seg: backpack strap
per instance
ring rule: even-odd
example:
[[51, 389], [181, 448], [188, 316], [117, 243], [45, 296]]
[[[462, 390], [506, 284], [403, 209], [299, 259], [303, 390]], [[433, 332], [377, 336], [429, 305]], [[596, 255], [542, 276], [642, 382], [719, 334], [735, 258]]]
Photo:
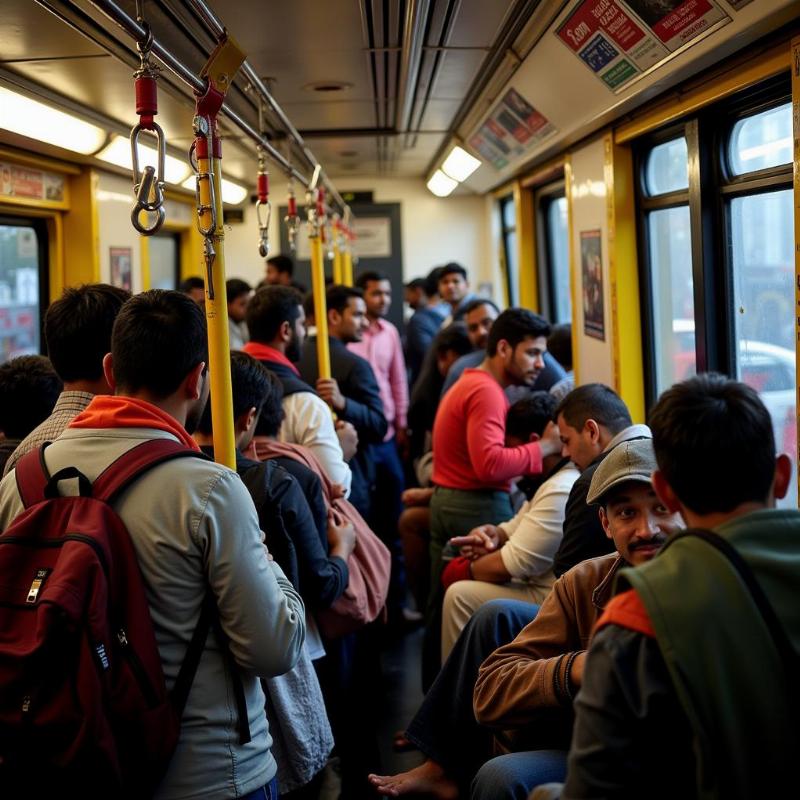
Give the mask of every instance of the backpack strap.
[[17, 487], [22, 503], [26, 509], [46, 499], [45, 492], [50, 476], [44, 461], [44, 452], [49, 443], [45, 442], [40, 448], [27, 453], [19, 459], [14, 469]]

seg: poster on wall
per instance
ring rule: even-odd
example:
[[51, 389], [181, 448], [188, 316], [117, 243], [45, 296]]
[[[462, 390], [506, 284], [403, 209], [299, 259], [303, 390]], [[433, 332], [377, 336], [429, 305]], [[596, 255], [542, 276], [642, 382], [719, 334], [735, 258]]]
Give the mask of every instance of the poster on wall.
[[581, 248], [581, 260], [583, 307], [583, 326], [585, 335], [605, 341], [604, 298], [602, 261], [601, 252], [601, 233], [600, 229], [580, 232]]
[[672, 53], [695, 40], [719, 22], [729, 22], [730, 18], [714, 0], [579, 0], [555, 34], [612, 90], [617, 92], [639, 75], [662, 61]]
[[132, 291], [132, 249], [129, 247], [110, 247], [110, 284], [128, 291]]
[[12, 197], [60, 202], [64, 201], [64, 192], [65, 180], [64, 176], [35, 169], [23, 167], [7, 162], [0, 161], [0, 195]]

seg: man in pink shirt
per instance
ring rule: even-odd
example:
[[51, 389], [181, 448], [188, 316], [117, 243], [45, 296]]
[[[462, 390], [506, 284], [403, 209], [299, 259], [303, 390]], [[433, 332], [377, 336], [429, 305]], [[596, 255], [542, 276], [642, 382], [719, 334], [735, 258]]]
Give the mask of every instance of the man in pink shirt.
[[[428, 627], [426, 640], [436, 640], [442, 595], [441, 585], [442, 552], [450, 538], [465, 535], [475, 527], [488, 523], [496, 525], [514, 516], [509, 495], [511, 479], [521, 476], [541, 473], [543, 457], [560, 453], [562, 448], [558, 428], [551, 422], [539, 441], [513, 447], [505, 447], [505, 421], [509, 403], [504, 390], [511, 385], [532, 385], [543, 368], [550, 326], [544, 318], [525, 309], [511, 308], [500, 314], [490, 329], [485, 358], [477, 368], [465, 370], [461, 377], [445, 394], [438, 408], [433, 429], [433, 481], [435, 488], [430, 505], [431, 514], [430, 543], [431, 578], [427, 609]], [[424, 684], [433, 679], [439, 656], [426, 646], [424, 656]]]
[[392, 575], [387, 605], [391, 623], [402, 623], [406, 583], [402, 551], [397, 524], [402, 510], [402, 494], [404, 487], [404, 472], [397, 448], [405, 454], [408, 450], [407, 425], [408, 395], [408, 379], [400, 336], [394, 325], [385, 318], [391, 305], [391, 282], [380, 272], [366, 272], [359, 275], [356, 283], [363, 293], [369, 323], [361, 341], [348, 344], [348, 349], [367, 360], [371, 366], [377, 380], [385, 417], [389, 424], [384, 442], [370, 447], [375, 467], [375, 489], [373, 497], [371, 526], [392, 552]]

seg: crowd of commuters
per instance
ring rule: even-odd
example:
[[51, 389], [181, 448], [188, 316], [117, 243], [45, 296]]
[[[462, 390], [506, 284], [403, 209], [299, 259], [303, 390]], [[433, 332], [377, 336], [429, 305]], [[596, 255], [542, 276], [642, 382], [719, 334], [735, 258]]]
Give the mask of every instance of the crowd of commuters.
[[[65, 562], [9, 578], [21, 531], [46, 518], [35, 503], [76, 509], [117, 470], [129, 470], [117, 490], [103, 495], [128, 535], [149, 611], [159, 670], [180, 726], [154, 796], [171, 798], [317, 799], [332, 752], [337, 756], [341, 797], [526, 798], [747, 798], [775, 795], [789, 784], [798, 742], [796, 674], [800, 636], [794, 589], [800, 580], [799, 513], [773, 507], [789, 489], [791, 462], [775, 450], [770, 415], [752, 388], [718, 375], [698, 375], [665, 391], [645, 424], [635, 424], [622, 398], [606, 385], [573, 381], [570, 327], [471, 293], [466, 269], [452, 262], [403, 287], [411, 315], [401, 331], [387, 319], [394, 287], [382, 272], [363, 271], [352, 288], [330, 284], [325, 288], [331, 377], [320, 377], [311, 304], [285, 256], [274, 256], [256, 290], [236, 277], [226, 282], [236, 469], [215, 464], [203, 280], [189, 277], [176, 291], [125, 292], [100, 283], [67, 289], [44, 315], [47, 356], [24, 356], [0, 365], [0, 533], [0, 603], [40, 621], [62, 600]], [[83, 631], [78, 620], [42, 644], [45, 626], [25, 635], [41, 648], [26, 660], [11, 624], [0, 624], [0, 784], [17, 789], [32, 764], [30, 731], [68, 713], [48, 694], [54, 663], [67, 673], [81, 646], [91, 655], [76, 662], [73, 695], [83, 697], [85, 671], [102, 676], [113, 708], [123, 694], [112, 678], [118, 656], [133, 664], [125, 629], [99, 642]], [[396, 775], [382, 775], [377, 735], [382, 700], [381, 649], [419, 624], [425, 626], [421, 668], [425, 699], [393, 746], [420, 752], [420, 765]], [[89, 754], [75, 743], [47, 761], [58, 737], [37, 740], [42, 787], [81, 793], [128, 796], [134, 785], [122, 754], [104, 748], [101, 731]], [[72, 565], [82, 534], [71, 532], [63, 556]], [[16, 663], [24, 664], [22, 689], [9, 678]], [[44, 494], [32, 502], [31, 482], [36, 475]], [[118, 570], [101, 557], [109, 582]]]

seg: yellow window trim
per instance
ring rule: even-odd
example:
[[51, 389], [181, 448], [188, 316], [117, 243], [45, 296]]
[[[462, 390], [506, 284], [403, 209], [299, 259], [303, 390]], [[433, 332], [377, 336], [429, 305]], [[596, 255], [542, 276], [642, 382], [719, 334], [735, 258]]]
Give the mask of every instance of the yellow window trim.
[[[791, 41], [792, 71], [793, 135], [794, 145], [794, 169], [793, 182], [794, 204], [795, 260], [795, 288], [796, 308], [800, 310], [800, 247], [796, 246], [800, 238], [800, 170], [798, 166], [800, 162], [800, 35]], [[795, 395], [796, 399], [800, 397], [800, 347], [796, 346], [796, 380], [798, 388]], [[800, 342], [800, 315], [795, 314], [796, 336], [796, 342]], [[797, 497], [800, 505], [800, 475], [798, 475]], [[800, 402], [796, 407], [796, 412], [800, 420]], [[799, 447], [794, 454], [796, 465], [799, 452]]]

